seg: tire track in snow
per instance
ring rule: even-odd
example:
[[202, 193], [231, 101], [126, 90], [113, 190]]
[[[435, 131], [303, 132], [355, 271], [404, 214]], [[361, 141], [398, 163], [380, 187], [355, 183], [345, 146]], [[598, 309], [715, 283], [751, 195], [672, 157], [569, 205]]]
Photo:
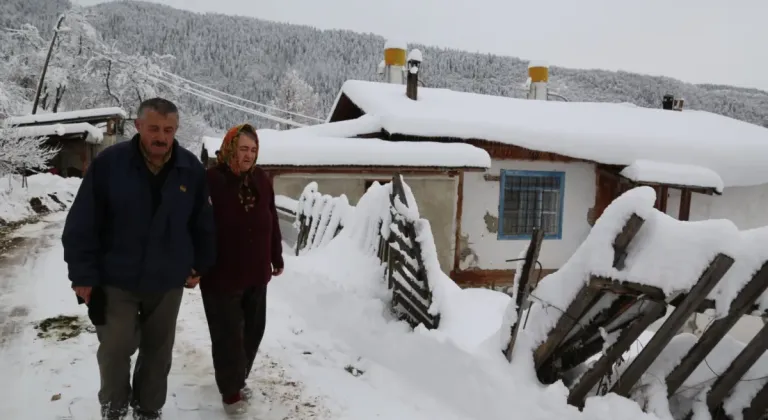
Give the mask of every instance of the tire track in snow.
[[0, 257], [0, 348], [6, 348], [12, 341], [18, 335], [28, 322], [29, 308], [13, 301], [14, 296], [18, 294], [19, 287], [30, 288], [30, 283], [19, 284], [18, 281], [25, 280], [37, 281], [32, 275], [36, 265], [37, 258], [52, 246], [52, 241], [58, 239], [58, 234], [63, 226], [63, 221], [57, 221], [49, 222], [44, 221], [29, 225], [23, 226], [9, 235], [20, 238], [19, 242], [13, 248]]

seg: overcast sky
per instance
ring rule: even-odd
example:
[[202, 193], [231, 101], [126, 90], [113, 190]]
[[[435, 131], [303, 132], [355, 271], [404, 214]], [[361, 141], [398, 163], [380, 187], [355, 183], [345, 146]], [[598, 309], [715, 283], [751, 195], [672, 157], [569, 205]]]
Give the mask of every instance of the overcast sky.
[[[375, 33], [408, 41], [476, 51], [517, 56], [524, 59], [544, 60], [553, 65], [580, 68], [599, 68], [668, 76], [696, 83], [716, 83], [768, 89], [768, 0], [531, 0], [527, 1], [511, 0], [150, 0], [175, 7], [200, 12], [215, 12], [256, 17], [271, 20], [310, 25], [321, 28], [336, 28]], [[73, 0], [81, 4], [96, 4], [104, 0]]]

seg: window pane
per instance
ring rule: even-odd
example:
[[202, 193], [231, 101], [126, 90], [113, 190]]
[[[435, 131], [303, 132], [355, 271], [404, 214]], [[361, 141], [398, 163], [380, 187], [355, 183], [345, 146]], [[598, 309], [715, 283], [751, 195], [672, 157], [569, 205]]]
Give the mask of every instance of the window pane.
[[559, 212], [559, 199], [560, 195], [559, 191], [542, 191], [542, 205], [541, 209], [545, 212]]
[[515, 191], [507, 189], [504, 196], [504, 204], [503, 208], [507, 210], [517, 210], [521, 208], [520, 203], [521, 200], [520, 195], [520, 191]]
[[504, 180], [504, 201], [502, 205], [502, 219], [499, 229], [502, 234], [511, 236], [522, 235], [530, 235], [536, 226], [542, 228], [547, 235], [558, 234], [560, 219], [561, 176], [521, 176], [505, 175]]
[[545, 235], [554, 235], [558, 233], [558, 214], [554, 213], [545, 213], [541, 215], [542, 224], [542, 228], [544, 231]]

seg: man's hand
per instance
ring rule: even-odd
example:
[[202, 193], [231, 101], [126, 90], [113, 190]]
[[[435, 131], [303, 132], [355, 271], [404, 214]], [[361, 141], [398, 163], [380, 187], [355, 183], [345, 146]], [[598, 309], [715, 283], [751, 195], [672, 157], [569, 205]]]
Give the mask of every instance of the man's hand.
[[200, 280], [200, 275], [193, 269], [191, 270], [191, 274], [187, 279], [185, 285], [186, 288], [192, 289], [196, 287], [199, 284]]
[[281, 275], [283, 272], [283, 268], [275, 268], [273, 267], [272, 271], [272, 275], [276, 277]]
[[84, 300], [86, 304], [89, 304], [91, 295], [92, 293], [92, 287], [88, 286], [80, 286], [76, 287], [73, 287], [75, 294]]

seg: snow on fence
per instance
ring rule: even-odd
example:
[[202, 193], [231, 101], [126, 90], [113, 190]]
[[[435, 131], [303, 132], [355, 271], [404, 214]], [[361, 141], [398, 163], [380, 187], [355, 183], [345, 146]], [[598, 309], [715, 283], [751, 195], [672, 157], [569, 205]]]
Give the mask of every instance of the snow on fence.
[[420, 219], [414, 198], [399, 174], [392, 179], [389, 211], [391, 219], [388, 235], [379, 235], [378, 258], [387, 265], [386, 275], [389, 289], [393, 291], [391, 304], [394, 311], [414, 328], [420, 324], [430, 329], [435, 329], [439, 326], [440, 315], [434, 311], [430, 311], [432, 304], [432, 293], [430, 285], [428, 267], [439, 271], [439, 263], [435, 252], [424, 252], [423, 245], [434, 247], [434, 240], [429, 228], [428, 235], [419, 237], [417, 231], [423, 231], [425, 219]]
[[295, 250], [296, 255], [300, 255], [301, 251], [307, 251], [325, 245], [339, 233], [344, 226], [344, 222], [352, 208], [349, 204], [347, 197], [343, 195], [336, 197], [319, 193], [317, 182], [311, 182], [304, 189], [295, 207], [296, 215], [295, 225], [299, 232]]
[[[613, 202], [597, 222], [588, 238], [561, 269], [543, 279], [531, 294], [536, 298], [529, 311], [529, 321], [524, 330], [534, 341], [534, 365], [540, 381], [548, 385], [562, 379], [569, 385], [568, 403], [583, 408], [587, 396], [611, 393], [632, 398], [661, 417], [690, 420], [693, 415], [756, 420], [763, 417], [768, 409], [768, 355], [762, 357], [768, 346], [768, 325], [764, 326], [745, 347], [726, 335], [742, 316], [749, 313], [763, 314], [768, 306], [768, 227], [740, 232], [730, 221], [679, 222], [653, 209], [656, 193], [646, 186], [628, 192]], [[715, 309], [716, 318], [697, 340], [692, 334], [677, 334], [692, 314]], [[627, 364], [622, 357], [650, 325], [665, 316], [668, 306], [672, 311], [647, 344]], [[599, 354], [593, 364], [587, 361]]]
[[[358, 204], [360, 210], [370, 214], [368, 222], [357, 227], [361, 232], [350, 232], [350, 236], [358, 236], [365, 251], [377, 256], [381, 262], [387, 265], [385, 275], [389, 288], [392, 292], [391, 307], [398, 318], [405, 320], [415, 329], [420, 323], [430, 330], [438, 327], [440, 316], [434, 303], [432, 293], [440, 282], [446, 280], [440, 270], [431, 229], [427, 220], [420, 217], [413, 195], [398, 173], [386, 187], [375, 182]], [[319, 193], [317, 183], [312, 182], [307, 185], [298, 201], [296, 220], [299, 231], [296, 255], [323, 246], [341, 232], [355, 208], [349, 205], [346, 196], [333, 197]]]

